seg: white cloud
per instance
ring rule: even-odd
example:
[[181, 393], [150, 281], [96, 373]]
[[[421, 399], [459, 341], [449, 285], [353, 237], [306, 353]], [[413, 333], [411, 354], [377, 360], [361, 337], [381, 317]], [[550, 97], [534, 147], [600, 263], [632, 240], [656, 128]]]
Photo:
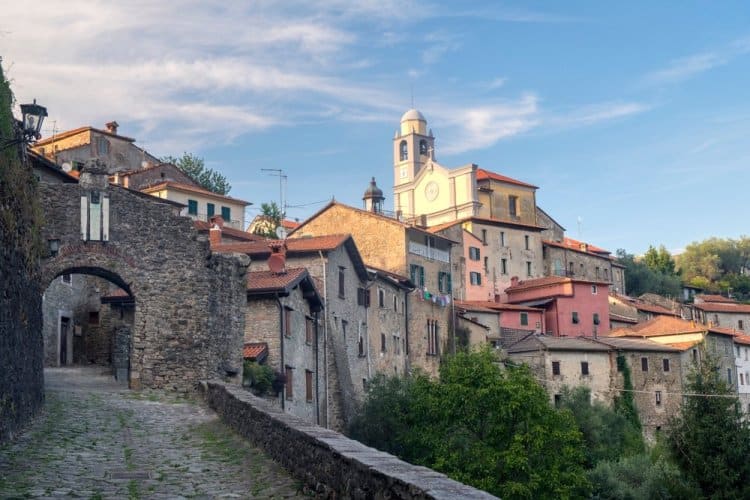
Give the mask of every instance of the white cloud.
[[585, 106], [568, 113], [547, 116], [545, 121], [548, 126], [554, 128], [571, 128], [583, 126], [588, 126], [625, 117], [642, 113], [651, 109], [651, 106], [642, 103], [634, 102], [623, 103], [619, 102], [613, 102]]

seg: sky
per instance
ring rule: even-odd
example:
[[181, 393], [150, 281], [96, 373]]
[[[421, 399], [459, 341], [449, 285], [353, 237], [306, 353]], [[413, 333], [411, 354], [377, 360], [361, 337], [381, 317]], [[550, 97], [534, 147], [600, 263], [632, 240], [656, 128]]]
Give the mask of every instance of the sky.
[[414, 106], [424, 114], [436, 138], [436, 160], [447, 168], [470, 163], [539, 186], [536, 203], [567, 229], [567, 235], [614, 251], [620, 247], [638, 255], [654, 244], [678, 252], [691, 242], [714, 236], [735, 238], [750, 233], [746, 216], [750, 153], [750, 7], [744, 2], [597, 2], [443, 2], [426, 0], [144, 1], [38, 1], [30, 3], [1, 0], [0, 57], [18, 103], [36, 99], [50, 111], [43, 134], [117, 120], [120, 133], [137, 139], [137, 144], [158, 156], [194, 153], [205, 158], [206, 164], [227, 176], [233, 187], [230, 195], [253, 202], [245, 219], [258, 215], [260, 203], [280, 200], [280, 179], [272, 169], [283, 171], [288, 217], [304, 220], [332, 198], [359, 207], [363, 193], [373, 175], [386, 196], [386, 208], [392, 207], [393, 137], [403, 112]]

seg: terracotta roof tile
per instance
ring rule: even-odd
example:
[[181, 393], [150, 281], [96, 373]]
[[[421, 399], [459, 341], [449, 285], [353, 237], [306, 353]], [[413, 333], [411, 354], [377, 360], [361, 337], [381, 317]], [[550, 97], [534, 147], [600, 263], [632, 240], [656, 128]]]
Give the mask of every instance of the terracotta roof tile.
[[[322, 251], [330, 251], [334, 250], [346, 242], [351, 236], [347, 234], [339, 234], [337, 235], [331, 235], [311, 237], [291, 238], [286, 240], [287, 250], [287, 254]], [[261, 239], [256, 241], [232, 243], [224, 243], [214, 246], [213, 249], [220, 252], [232, 252], [245, 253], [249, 255], [262, 255], [270, 253], [270, 249], [269, 244], [278, 240]]]
[[674, 347], [664, 344], [645, 339], [640, 339], [616, 337], [600, 337], [596, 339], [596, 341], [613, 347], [617, 349], [641, 351], [672, 352], [676, 350]]
[[701, 340], [698, 340], [694, 341], [680, 342], [670, 343], [666, 344], [676, 349], [683, 351], [687, 350], [702, 342]]
[[733, 336], [733, 337], [738, 335], [739, 334], [737, 330], [730, 328], [715, 326], [709, 326], [708, 331], [721, 334]]
[[247, 287], [248, 291], [266, 291], [283, 290], [290, 286], [297, 281], [307, 273], [306, 268], [287, 268], [285, 273], [276, 273], [269, 270], [248, 272], [247, 277], [248, 286]]
[[456, 306], [465, 308], [468, 310], [478, 310], [476, 309], [468, 309], [469, 308], [480, 308], [489, 310], [493, 312], [502, 311], [518, 311], [541, 312], [545, 311], [543, 309], [527, 306], [513, 304], [492, 302], [493, 301], [464, 301], [456, 300], [455, 302]]
[[700, 294], [696, 295], [695, 299], [702, 300], [705, 302], [711, 302], [732, 303], [737, 303], [734, 299], [720, 295], [713, 294]]
[[181, 183], [170, 181], [166, 181], [143, 189], [142, 191], [148, 193], [165, 189], [166, 188], [171, 188], [179, 190], [201, 194], [219, 199], [229, 200], [230, 201], [247, 205], [253, 204], [251, 202], [215, 193], [197, 186]]
[[476, 172], [478, 181], [487, 180], [494, 180], [511, 184], [537, 189], [538, 187], [494, 172], [489, 171], [484, 169], [478, 168]]
[[750, 304], [729, 303], [709, 302], [702, 303], [694, 303], [694, 307], [703, 311], [710, 312], [746, 313], [750, 313]]
[[635, 325], [629, 328], [637, 335], [646, 337], [651, 336], [672, 335], [673, 334], [706, 332], [709, 328], [704, 325], [670, 316], [664, 316], [660, 315], [648, 321]]
[[[243, 231], [226, 226], [222, 227], [222, 234], [233, 239], [248, 241], [262, 241], [266, 239], [264, 237]], [[204, 221], [194, 220], [194, 227], [200, 231], [209, 231], [212, 225], [208, 222]]]
[[267, 343], [263, 342], [253, 343], [254, 342], [244, 343], [243, 350], [243, 358], [245, 359], [261, 361], [266, 358], [268, 351], [268, 347]]
[[739, 334], [734, 336], [734, 342], [737, 343], [745, 345], [750, 345], [750, 335], [743, 334]]

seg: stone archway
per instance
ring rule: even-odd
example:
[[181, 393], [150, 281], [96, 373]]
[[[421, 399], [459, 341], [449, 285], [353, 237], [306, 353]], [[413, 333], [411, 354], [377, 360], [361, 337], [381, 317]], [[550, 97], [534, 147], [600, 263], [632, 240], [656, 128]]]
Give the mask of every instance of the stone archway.
[[174, 203], [110, 184], [104, 166], [93, 160], [84, 168], [78, 184], [39, 183], [39, 191], [45, 222], [42, 233], [51, 250], [42, 262], [41, 283], [45, 285], [65, 272], [76, 272], [104, 277], [138, 300], [132, 331], [130, 383], [133, 388], [147, 387], [189, 390], [199, 380], [220, 376], [240, 382], [246, 291], [245, 272], [249, 261], [243, 256], [212, 254], [207, 240], [198, 236], [190, 219], [181, 216]]

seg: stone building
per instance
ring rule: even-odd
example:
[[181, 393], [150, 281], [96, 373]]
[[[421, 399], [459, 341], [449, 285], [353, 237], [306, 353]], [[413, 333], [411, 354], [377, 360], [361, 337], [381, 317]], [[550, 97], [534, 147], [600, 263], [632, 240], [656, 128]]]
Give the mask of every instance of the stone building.
[[613, 390], [615, 395], [620, 391], [625, 390], [624, 378], [625, 374], [624, 363], [629, 367], [634, 400], [645, 437], [650, 441], [654, 441], [659, 432], [666, 429], [670, 419], [679, 413], [682, 400], [681, 394], [683, 390], [682, 351], [677, 348], [647, 340], [612, 337], [598, 337], [597, 342], [609, 346], [612, 350], [610, 367], [612, 372]]
[[496, 348], [507, 347], [532, 333], [542, 334], [545, 330], [545, 309], [512, 304], [482, 301], [471, 302], [456, 300], [456, 310], [464, 316], [474, 319], [490, 328], [486, 333], [486, 341]]
[[363, 258], [369, 265], [397, 275], [408, 276], [418, 290], [408, 296], [406, 303], [406, 315], [408, 319], [407, 346], [410, 366], [423, 368], [427, 373], [437, 374], [441, 354], [448, 348], [453, 329], [452, 304], [452, 283], [457, 267], [452, 249], [456, 242], [377, 212], [358, 209], [336, 202], [331, 202], [290, 233], [290, 240], [335, 234], [343, 228], [350, 232]]
[[705, 325], [709, 325], [719, 327], [724, 327], [735, 330], [739, 333], [750, 333], [750, 304], [742, 304], [732, 299], [726, 297], [714, 295], [696, 295], [692, 306], [693, 318]]
[[118, 125], [116, 121], [106, 123], [104, 130], [88, 126], [58, 133], [34, 143], [31, 149], [56, 164], [62, 166], [67, 170], [80, 171], [87, 161], [95, 157], [107, 165], [108, 173], [125, 172], [142, 168], [147, 165], [161, 163], [158, 159], [139, 147], [135, 145], [135, 139], [118, 134]]
[[586, 387], [591, 390], [592, 401], [600, 401], [607, 404], [612, 403], [612, 376], [610, 354], [610, 347], [589, 339], [581, 338], [562, 338], [531, 334], [508, 348], [508, 356], [512, 359], [529, 365], [539, 381], [544, 386], [553, 402], [559, 404], [564, 388], [572, 389], [579, 386]]
[[320, 425], [326, 399], [323, 354], [324, 345], [319, 333], [319, 314], [323, 306], [322, 300], [311, 277], [304, 268], [286, 268], [282, 261], [276, 271], [268, 270], [252, 271], [248, 273], [247, 298], [248, 302], [245, 317], [245, 332], [244, 339], [246, 343], [265, 343], [267, 347], [267, 362], [275, 371], [284, 375], [285, 387], [279, 395], [279, 402], [284, 411]]
[[612, 329], [631, 326], [643, 322], [648, 321], [657, 316], [661, 316], [680, 317], [680, 314], [674, 310], [653, 303], [612, 292], [609, 295], [610, 328]]
[[624, 266], [618, 263], [616, 259], [608, 251], [585, 242], [564, 237], [559, 241], [545, 239], [542, 243], [543, 247], [544, 265], [544, 275], [551, 276], [561, 276], [574, 277], [579, 279], [609, 282], [612, 290], [620, 294], [625, 294]]
[[566, 277], [552, 276], [522, 281], [514, 279], [511, 286], [506, 289], [509, 303], [541, 308], [545, 310], [544, 325], [547, 333], [556, 336], [583, 336], [594, 337], [605, 334], [609, 331], [608, 282], [582, 280]]
[[739, 379], [738, 390], [738, 394], [743, 412], [750, 414], [750, 336], [744, 334], [734, 335], [735, 353], [735, 364]]

